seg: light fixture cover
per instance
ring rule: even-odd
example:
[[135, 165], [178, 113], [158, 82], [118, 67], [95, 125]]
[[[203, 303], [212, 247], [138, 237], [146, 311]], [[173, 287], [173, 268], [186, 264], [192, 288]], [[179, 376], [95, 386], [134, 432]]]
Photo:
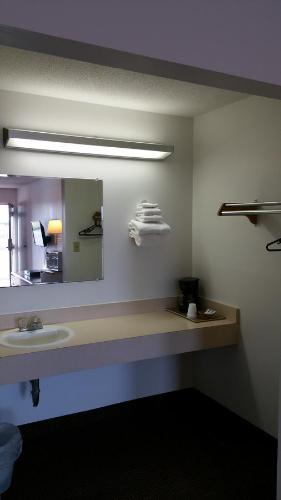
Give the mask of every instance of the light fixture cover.
[[47, 230], [48, 234], [61, 234], [62, 232], [62, 221], [59, 219], [50, 219], [48, 223], [48, 228]]
[[31, 150], [44, 151], [56, 153], [61, 153], [107, 157], [122, 158], [144, 160], [163, 160], [172, 154], [174, 150], [173, 146], [151, 143], [127, 141], [108, 139], [93, 137], [76, 136], [53, 133], [3, 128], [3, 142], [5, 147], [10, 148]]

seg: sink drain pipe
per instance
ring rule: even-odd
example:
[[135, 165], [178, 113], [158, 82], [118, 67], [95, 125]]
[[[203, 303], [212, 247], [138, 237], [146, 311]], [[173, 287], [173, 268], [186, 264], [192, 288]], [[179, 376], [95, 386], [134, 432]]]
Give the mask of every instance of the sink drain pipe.
[[33, 379], [35, 380], [30, 380], [31, 386], [32, 387], [31, 392], [32, 397], [33, 407], [37, 407], [39, 403], [40, 395], [40, 388], [39, 379]]

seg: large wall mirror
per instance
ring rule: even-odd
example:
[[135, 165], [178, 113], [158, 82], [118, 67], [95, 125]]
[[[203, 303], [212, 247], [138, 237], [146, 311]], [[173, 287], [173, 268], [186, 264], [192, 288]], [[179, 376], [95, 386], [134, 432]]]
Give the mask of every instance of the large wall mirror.
[[102, 256], [103, 246], [103, 190], [102, 181], [87, 179], [69, 179], [23, 176], [0, 176], [0, 287], [6, 287], [40, 285], [51, 283], [74, 282], [99, 280], [103, 278], [103, 260]]

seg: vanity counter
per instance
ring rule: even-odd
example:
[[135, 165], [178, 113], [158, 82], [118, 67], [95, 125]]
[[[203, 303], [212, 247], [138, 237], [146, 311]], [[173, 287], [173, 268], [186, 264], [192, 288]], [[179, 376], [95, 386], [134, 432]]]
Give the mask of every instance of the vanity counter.
[[30, 349], [22, 349], [0, 346], [0, 384], [5, 384], [77, 371], [118, 363], [122, 363], [188, 352], [234, 345], [238, 343], [239, 330], [238, 321], [238, 310], [234, 308], [228, 308], [229, 313], [226, 319], [201, 323], [195, 323], [166, 311], [161, 311], [138, 314], [133, 314], [61, 323], [61, 325], [72, 329], [75, 334], [65, 344], [53, 347]]

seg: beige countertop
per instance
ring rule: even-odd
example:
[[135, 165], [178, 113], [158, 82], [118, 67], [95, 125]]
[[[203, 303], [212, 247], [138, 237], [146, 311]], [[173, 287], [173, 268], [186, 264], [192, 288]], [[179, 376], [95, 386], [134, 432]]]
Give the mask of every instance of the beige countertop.
[[6, 384], [77, 371], [96, 368], [102, 366], [119, 363], [123, 363], [208, 349], [238, 345], [239, 331], [238, 310], [229, 306], [220, 306], [220, 312], [225, 314], [226, 319], [199, 323], [195, 323], [166, 311], [151, 312], [66, 322], [59, 324], [74, 330], [74, 335], [63, 344], [55, 346], [32, 348], [13, 348], [0, 345], [0, 384]]
[[167, 311], [160, 311], [153, 313], [147, 313], [126, 315], [96, 319], [78, 321], [74, 322], [60, 323], [60, 325], [70, 328], [74, 331], [74, 336], [61, 345], [44, 347], [30, 348], [13, 348], [0, 345], [0, 358], [8, 356], [16, 356], [29, 353], [41, 351], [63, 349], [70, 347], [88, 344], [133, 338], [138, 337], [177, 332], [195, 332], [200, 330], [209, 328], [213, 329], [225, 325], [232, 325], [235, 323], [233, 319], [228, 319], [199, 323], [195, 323], [179, 316], [177, 316]]

